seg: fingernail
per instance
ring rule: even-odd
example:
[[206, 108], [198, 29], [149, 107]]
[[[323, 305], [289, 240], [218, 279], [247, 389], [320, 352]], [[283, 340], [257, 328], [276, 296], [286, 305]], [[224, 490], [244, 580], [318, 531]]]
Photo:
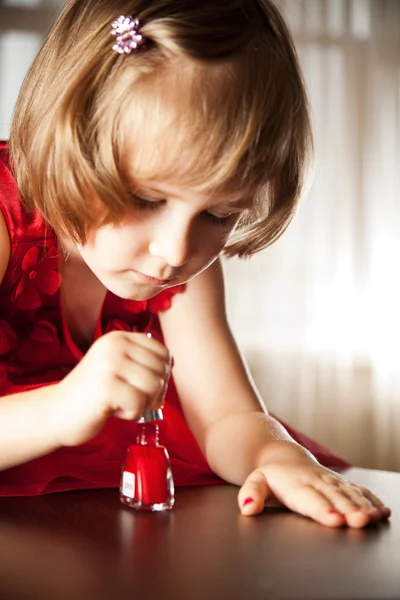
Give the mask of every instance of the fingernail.
[[254, 501], [252, 497], [248, 497], [244, 500], [243, 504], [243, 508], [244, 507], [249, 504], [254, 502]]
[[341, 515], [343, 514], [338, 511], [339, 510], [333, 509], [329, 509], [328, 512], [330, 514], [334, 514]]
[[379, 508], [375, 506], [371, 506], [373, 507], [368, 507], [367, 512], [372, 513], [374, 513], [379, 510]]

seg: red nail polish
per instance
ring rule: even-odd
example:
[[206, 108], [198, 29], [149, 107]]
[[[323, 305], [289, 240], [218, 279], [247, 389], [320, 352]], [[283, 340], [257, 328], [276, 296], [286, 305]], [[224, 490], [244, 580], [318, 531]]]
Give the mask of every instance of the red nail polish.
[[243, 504], [243, 508], [244, 507], [249, 504], [254, 502], [254, 501], [252, 497], [248, 497], [244, 500]]
[[129, 446], [122, 474], [120, 488], [120, 499], [122, 503], [138, 510], [147, 511], [161, 511], [171, 509], [174, 504], [174, 484], [169, 457], [167, 449], [159, 444], [159, 427], [156, 421], [162, 419], [162, 410], [147, 410], [137, 424], [137, 436], [136, 443]]
[[330, 509], [329, 508], [328, 513], [343, 516], [343, 513], [342, 513], [335, 509]]

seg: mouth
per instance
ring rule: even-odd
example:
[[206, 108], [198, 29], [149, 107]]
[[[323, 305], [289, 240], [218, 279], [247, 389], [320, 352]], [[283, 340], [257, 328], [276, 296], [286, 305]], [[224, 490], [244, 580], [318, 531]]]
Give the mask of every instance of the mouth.
[[160, 286], [165, 286], [171, 283], [175, 278], [162, 279], [145, 274], [133, 269], [128, 270], [144, 282], [150, 283], [154, 285]]

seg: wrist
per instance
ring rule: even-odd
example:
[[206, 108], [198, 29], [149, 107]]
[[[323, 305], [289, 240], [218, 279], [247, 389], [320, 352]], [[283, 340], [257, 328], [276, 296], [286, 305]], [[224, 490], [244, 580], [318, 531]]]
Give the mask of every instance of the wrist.
[[65, 424], [64, 414], [61, 405], [59, 394], [59, 389], [60, 383], [58, 382], [42, 387], [41, 409], [38, 413], [42, 424], [42, 428], [46, 428], [46, 437], [53, 450], [57, 449], [63, 445], [61, 441], [62, 434], [62, 430]]
[[52, 427], [54, 441], [58, 447], [72, 446], [77, 445], [77, 443], [74, 438], [74, 428], [73, 424], [74, 419], [72, 415], [74, 411], [74, 403], [66, 388], [65, 380], [61, 380], [57, 385], [53, 387], [52, 394], [50, 400], [52, 404], [49, 415], [49, 422], [51, 429]]
[[256, 461], [257, 463], [257, 468], [267, 465], [275, 464], [279, 463], [281, 465], [286, 463], [292, 465], [299, 464], [318, 464], [317, 460], [312, 453], [292, 439], [283, 439], [279, 440], [272, 440], [262, 448], [258, 454]]

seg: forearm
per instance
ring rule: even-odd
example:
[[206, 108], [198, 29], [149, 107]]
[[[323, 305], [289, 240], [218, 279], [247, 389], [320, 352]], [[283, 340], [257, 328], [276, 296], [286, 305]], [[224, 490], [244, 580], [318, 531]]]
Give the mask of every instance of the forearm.
[[238, 485], [242, 485], [247, 476], [256, 468], [279, 459], [281, 461], [286, 455], [289, 461], [306, 461], [315, 460], [311, 454], [294, 440], [277, 420], [270, 416], [261, 412], [251, 412], [231, 415], [217, 421], [209, 427], [203, 441], [206, 458], [212, 470], [226, 481]]
[[57, 440], [57, 418], [54, 403], [54, 385], [14, 394], [0, 398], [0, 471], [28, 461], [51, 452], [59, 447]]

